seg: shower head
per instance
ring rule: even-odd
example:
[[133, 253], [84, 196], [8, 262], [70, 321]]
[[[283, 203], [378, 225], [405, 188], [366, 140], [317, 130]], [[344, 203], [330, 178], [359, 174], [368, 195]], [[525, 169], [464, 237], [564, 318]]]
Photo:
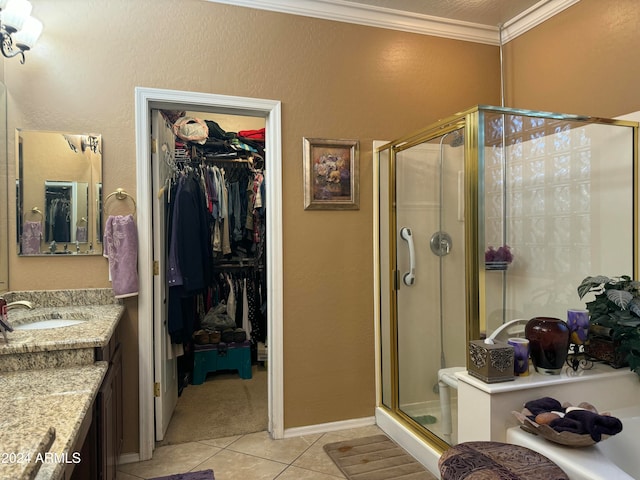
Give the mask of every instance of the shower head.
[[458, 147], [464, 145], [464, 131], [461, 129], [452, 132], [453, 139], [452, 140], [450, 144], [451, 147]]

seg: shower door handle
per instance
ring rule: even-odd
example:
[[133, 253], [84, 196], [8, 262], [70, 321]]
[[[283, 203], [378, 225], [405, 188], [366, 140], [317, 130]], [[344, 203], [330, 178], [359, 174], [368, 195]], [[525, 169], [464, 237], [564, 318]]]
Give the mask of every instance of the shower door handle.
[[414, 285], [415, 279], [415, 254], [413, 238], [411, 229], [407, 227], [403, 227], [400, 231], [400, 235], [403, 240], [407, 241], [409, 249], [410, 271], [406, 273], [403, 277], [403, 281], [405, 285], [410, 286]]

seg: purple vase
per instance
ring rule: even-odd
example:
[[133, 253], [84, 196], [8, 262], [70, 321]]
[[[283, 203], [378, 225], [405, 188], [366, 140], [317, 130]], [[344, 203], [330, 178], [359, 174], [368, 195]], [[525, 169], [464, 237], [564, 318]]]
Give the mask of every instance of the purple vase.
[[570, 332], [567, 323], [560, 319], [549, 317], [533, 317], [527, 324], [525, 328], [525, 337], [530, 341], [530, 356], [536, 372], [552, 375], [559, 374], [564, 366], [568, 353], [569, 347]]

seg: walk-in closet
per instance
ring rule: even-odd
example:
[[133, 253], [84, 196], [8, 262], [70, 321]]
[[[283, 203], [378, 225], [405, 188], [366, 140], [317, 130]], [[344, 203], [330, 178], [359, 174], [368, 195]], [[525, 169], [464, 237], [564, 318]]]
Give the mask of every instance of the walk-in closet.
[[161, 284], [154, 291], [162, 300], [155, 314], [164, 314], [167, 331], [163, 339], [166, 358], [175, 362], [175, 386], [178, 398], [174, 409], [164, 416], [171, 419], [156, 440], [162, 445], [224, 437], [268, 430], [267, 361], [268, 337], [267, 324], [267, 279], [265, 246], [268, 240], [265, 217], [268, 206], [265, 185], [268, 180], [265, 168], [265, 118], [176, 110], [155, 110], [152, 135], [155, 143], [154, 192], [157, 197], [154, 216], [154, 258], [162, 257], [157, 275]]

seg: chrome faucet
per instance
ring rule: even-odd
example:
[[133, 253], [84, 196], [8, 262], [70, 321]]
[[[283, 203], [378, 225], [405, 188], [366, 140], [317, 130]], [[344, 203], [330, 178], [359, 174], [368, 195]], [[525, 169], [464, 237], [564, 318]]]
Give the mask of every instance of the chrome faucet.
[[4, 298], [0, 297], [0, 331], [6, 344], [8, 342], [7, 333], [13, 331], [13, 328], [9, 322], [7, 316], [7, 303]]
[[7, 311], [15, 308], [22, 307], [29, 309], [33, 309], [34, 307], [32, 303], [28, 301], [24, 300], [20, 300], [12, 302], [6, 304]]

